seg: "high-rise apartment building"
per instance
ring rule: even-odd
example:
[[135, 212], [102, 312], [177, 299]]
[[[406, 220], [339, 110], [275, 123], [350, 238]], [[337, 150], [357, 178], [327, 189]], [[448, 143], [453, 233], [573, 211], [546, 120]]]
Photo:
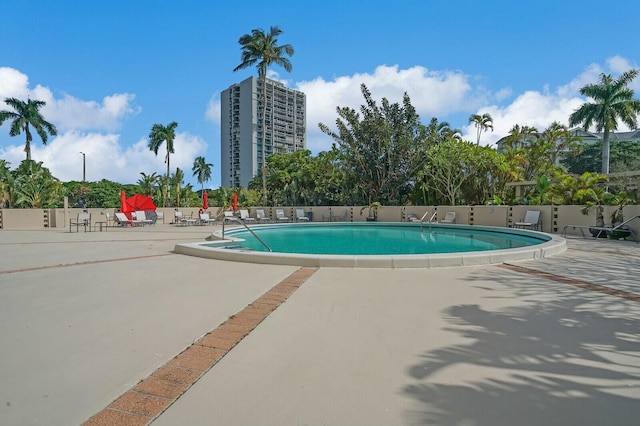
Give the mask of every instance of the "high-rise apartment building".
[[[273, 153], [289, 153], [306, 148], [306, 97], [304, 93], [287, 88], [281, 83], [268, 79], [266, 81], [266, 113], [264, 127], [261, 122], [263, 97], [261, 81], [255, 77], [251, 77], [239, 83], [232, 85], [221, 93], [221, 182], [223, 187], [234, 187], [245, 186], [261, 171], [263, 158], [262, 153], [264, 148], [267, 157]], [[262, 132], [264, 128], [265, 134], [265, 147], [262, 147]]]

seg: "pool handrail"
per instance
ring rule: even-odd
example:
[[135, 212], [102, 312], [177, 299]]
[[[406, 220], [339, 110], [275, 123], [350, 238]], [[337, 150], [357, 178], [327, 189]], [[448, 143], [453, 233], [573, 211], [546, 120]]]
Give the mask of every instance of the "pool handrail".
[[[420, 220], [421, 225], [420, 223], [421, 230], [422, 232], [422, 228], [424, 221], [425, 223], [425, 219], [429, 213], [427, 210]], [[431, 224], [434, 218], [436, 217], [437, 213], [438, 212], [434, 212], [432, 216], [428, 219], [429, 229], [431, 229]]]
[[[228, 217], [225, 219], [232, 221], [234, 221], [240, 224], [246, 228], [269, 252], [272, 252], [272, 249], [256, 234], [250, 228], [244, 221], [237, 217], [233, 216], [232, 217]], [[222, 237], [224, 240], [224, 237], [225, 221], [222, 222]]]

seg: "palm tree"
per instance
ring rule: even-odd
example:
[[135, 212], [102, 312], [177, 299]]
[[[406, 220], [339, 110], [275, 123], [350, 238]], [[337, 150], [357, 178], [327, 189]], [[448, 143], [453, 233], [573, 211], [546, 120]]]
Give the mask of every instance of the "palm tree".
[[23, 130], [26, 135], [26, 142], [24, 151], [26, 152], [26, 159], [31, 161], [31, 141], [33, 140], [29, 125], [32, 125], [40, 137], [44, 145], [47, 143], [48, 135], [57, 136], [57, 131], [54, 125], [46, 121], [39, 112], [39, 108], [47, 104], [43, 101], [28, 99], [26, 103], [15, 98], [6, 98], [5, 103], [12, 107], [15, 111], [0, 111], [0, 126], [8, 119], [13, 120], [11, 124], [9, 135], [13, 137], [19, 135]]
[[461, 133], [460, 129], [455, 129], [451, 127], [449, 123], [445, 121], [439, 122], [436, 117], [432, 117], [432, 118], [428, 126], [423, 126], [423, 130], [426, 134], [428, 144], [429, 143], [439, 143], [449, 138], [453, 138], [461, 140]]
[[176, 193], [176, 206], [180, 208], [180, 193], [182, 186], [184, 182], [184, 172], [179, 168], [177, 168], [175, 173], [171, 176], [171, 185], [175, 187]]
[[261, 170], [263, 186], [263, 193], [264, 205], [267, 205], [266, 153], [265, 140], [266, 130], [265, 126], [266, 116], [266, 100], [267, 96], [266, 87], [266, 78], [268, 67], [273, 64], [281, 66], [289, 73], [292, 68], [291, 62], [284, 55], [292, 56], [294, 53], [294, 48], [289, 44], [278, 46], [278, 37], [283, 31], [276, 26], [271, 26], [269, 33], [265, 33], [262, 29], [253, 29], [251, 34], [245, 34], [239, 38], [239, 43], [241, 46], [241, 64], [234, 68], [234, 72], [256, 64], [261, 85], [262, 91], [261, 120], [260, 124], [261, 136], [262, 162]]
[[476, 127], [477, 133], [477, 145], [479, 145], [480, 140], [482, 132], [485, 131], [485, 132], [489, 129], [493, 130], [493, 120], [490, 114], [486, 113], [481, 115], [477, 114], [474, 114], [469, 117], [469, 123], [474, 123], [474, 127]]
[[202, 192], [204, 190], [203, 187], [204, 183], [209, 181], [211, 178], [211, 169], [214, 165], [210, 163], [206, 163], [205, 156], [198, 156], [194, 161], [192, 170], [193, 172], [193, 176], [197, 176], [197, 180], [201, 185]]
[[167, 165], [167, 172], [166, 176], [169, 177], [170, 173], [170, 154], [174, 153], [175, 128], [179, 125], [174, 121], [167, 125], [166, 127], [160, 124], [154, 124], [149, 135], [149, 139], [148, 148], [157, 155], [159, 149], [163, 142], [165, 142], [167, 153], [165, 157], [165, 162]]
[[148, 175], [143, 172], [140, 173], [141, 177], [137, 183], [142, 189], [144, 195], [152, 197], [155, 189], [155, 185], [159, 182], [159, 176], [155, 172], [149, 175]]
[[[168, 124], [166, 127], [160, 124], [154, 124], [149, 135], [149, 139], [148, 148], [157, 155], [159, 149], [163, 142], [165, 142], [167, 152], [165, 158], [165, 163], [167, 164], [166, 183], [168, 184], [170, 176], [170, 154], [174, 152], [175, 128], [179, 125], [175, 121]], [[166, 189], [165, 197], [163, 197], [163, 207], [166, 207], [166, 202], [170, 197], [170, 190], [168, 186]]]
[[602, 165], [602, 174], [609, 174], [609, 168], [610, 146], [609, 142], [610, 132], [617, 130], [617, 124], [618, 118], [632, 129], [638, 128], [637, 116], [640, 112], [640, 100], [633, 99], [634, 91], [627, 86], [639, 74], [636, 68], [623, 73], [619, 78], [614, 80], [611, 75], [601, 74], [599, 84], [589, 84], [581, 88], [579, 93], [591, 99], [595, 102], [587, 102], [571, 114], [569, 121], [569, 126], [574, 126], [583, 123], [585, 132], [595, 123], [597, 132], [603, 132]]

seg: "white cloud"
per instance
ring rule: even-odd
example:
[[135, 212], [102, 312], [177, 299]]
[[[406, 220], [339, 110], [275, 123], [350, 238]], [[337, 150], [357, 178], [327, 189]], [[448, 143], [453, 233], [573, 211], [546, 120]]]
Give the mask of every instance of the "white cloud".
[[[163, 144], [157, 156], [147, 148], [147, 140], [143, 138], [129, 147], [123, 147], [118, 134], [83, 133], [76, 131], [70, 131], [61, 134], [52, 140], [46, 146], [38, 143], [32, 143], [32, 159], [43, 163], [55, 176], [63, 181], [82, 180], [83, 158], [81, 152], [85, 153], [86, 175], [87, 181], [97, 181], [104, 178], [121, 183], [135, 183], [140, 177], [141, 171], [150, 174], [155, 172], [161, 175], [166, 173], [166, 165], [164, 161], [166, 150]], [[202, 138], [186, 133], [177, 133], [174, 143], [175, 153], [171, 155], [171, 173], [175, 172], [177, 166], [185, 172], [185, 177], [190, 177], [194, 158], [206, 152], [206, 143]], [[11, 145], [4, 149], [0, 149], [0, 157], [10, 162], [13, 169], [25, 159], [24, 145]]]
[[123, 120], [140, 112], [140, 108], [132, 106], [136, 95], [126, 93], [116, 94], [105, 96], [101, 102], [93, 101], [84, 101], [67, 94], [57, 99], [49, 88], [39, 85], [30, 90], [28, 76], [13, 68], [3, 67], [0, 70], [0, 100], [9, 97], [15, 97], [23, 100], [27, 98], [43, 100], [46, 104], [41, 111], [48, 121], [55, 125], [59, 131], [78, 130], [100, 130], [113, 131], [119, 129]]
[[26, 97], [28, 84], [28, 77], [19, 71], [8, 67], [0, 67], [0, 98], [3, 100], [8, 97], [12, 97], [19, 98]]
[[[541, 131], [545, 129], [555, 121], [567, 125], [569, 115], [584, 102], [579, 97], [566, 98], [557, 94], [552, 94], [547, 92], [527, 91], [519, 96], [509, 105], [502, 107], [494, 105], [480, 109], [477, 114], [489, 113], [492, 117], [494, 129], [482, 134], [481, 145], [492, 145], [497, 141], [508, 134], [512, 127], [517, 124], [535, 127]], [[476, 141], [476, 129], [472, 123], [463, 128], [463, 138], [472, 141]]]
[[43, 113], [49, 121], [55, 123], [59, 130], [104, 130], [111, 131], [119, 129], [122, 122], [127, 116], [137, 114], [140, 110], [131, 105], [135, 99], [135, 95], [124, 93], [104, 97], [102, 103], [94, 101], [83, 101], [74, 97], [67, 95], [60, 99], [50, 99], [43, 109]]
[[609, 68], [613, 73], [620, 74], [632, 68], [634, 68], [627, 59], [617, 55], [610, 58], [608, 58], [606, 62]]
[[218, 126], [220, 123], [221, 106], [220, 103], [220, 93], [215, 93], [209, 100], [205, 114], [206, 118]]

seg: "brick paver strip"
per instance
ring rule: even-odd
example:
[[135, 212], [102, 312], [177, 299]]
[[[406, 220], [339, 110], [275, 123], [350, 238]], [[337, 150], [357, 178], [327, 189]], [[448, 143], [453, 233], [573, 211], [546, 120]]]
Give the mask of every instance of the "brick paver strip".
[[154, 372], [152, 376], [173, 382], [186, 384], [190, 385], [194, 383], [200, 377], [202, 373], [201, 371], [191, 370], [184, 368], [176, 367], [166, 364]]
[[240, 316], [236, 315], [231, 318], [226, 322], [234, 325], [238, 325], [250, 327], [252, 329], [256, 327], [261, 321], [260, 319], [257, 319], [244, 316]]
[[189, 385], [181, 383], [172, 382], [167, 380], [161, 379], [154, 377], [148, 377], [138, 384], [134, 389], [136, 391], [158, 396], [174, 400], [177, 398], [188, 389]]
[[106, 408], [83, 424], [86, 426], [111, 426], [115, 425], [122, 426], [142, 426], [146, 425], [150, 422], [150, 418], [122, 412]]
[[228, 351], [203, 346], [195, 344], [185, 350], [182, 354], [194, 357], [206, 358], [212, 360], [217, 361], [223, 357]]
[[253, 310], [246, 308], [236, 314], [235, 317], [238, 318], [238, 317], [245, 318], [253, 320], [262, 321], [268, 314], [269, 313], [261, 312], [257, 312]]
[[169, 365], [195, 370], [204, 372], [208, 370], [218, 361], [211, 359], [203, 358], [186, 355], [183, 353], [172, 359], [169, 363]]
[[571, 285], [577, 287], [606, 294], [612, 296], [618, 297], [637, 302], [640, 302], [640, 295], [635, 293], [619, 290], [596, 284], [586, 282], [546, 272], [544, 272], [506, 263], [497, 266], [510, 270], [528, 274]]
[[247, 333], [238, 332], [225, 329], [218, 328], [208, 334], [209, 336], [221, 339], [232, 340], [237, 342], [238, 341], [245, 337]]
[[317, 271], [317, 268], [300, 268], [285, 279], [216, 328], [203, 336], [190, 346], [117, 399], [82, 425], [86, 426], [137, 426], [148, 425], [173, 403], [235, 346]]
[[169, 399], [133, 391], [129, 391], [112, 403], [109, 408], [149, 417], [154, 417], [166, 409], [173, 401]]
[[213, 348], [227, 350], [227, 351], [233, 348], [240, 340], [230, 340], [218, 338], [212, 336], [209, 334], [199, 340], [198, 343], [200, 345]]
[[248, 333], [253, 329], [250, 327], [236, 324], [232, 324], [226, 323], [216, 329], [216, 330], [227, 331], [232, 331], [243, 334], [244, 337]]

